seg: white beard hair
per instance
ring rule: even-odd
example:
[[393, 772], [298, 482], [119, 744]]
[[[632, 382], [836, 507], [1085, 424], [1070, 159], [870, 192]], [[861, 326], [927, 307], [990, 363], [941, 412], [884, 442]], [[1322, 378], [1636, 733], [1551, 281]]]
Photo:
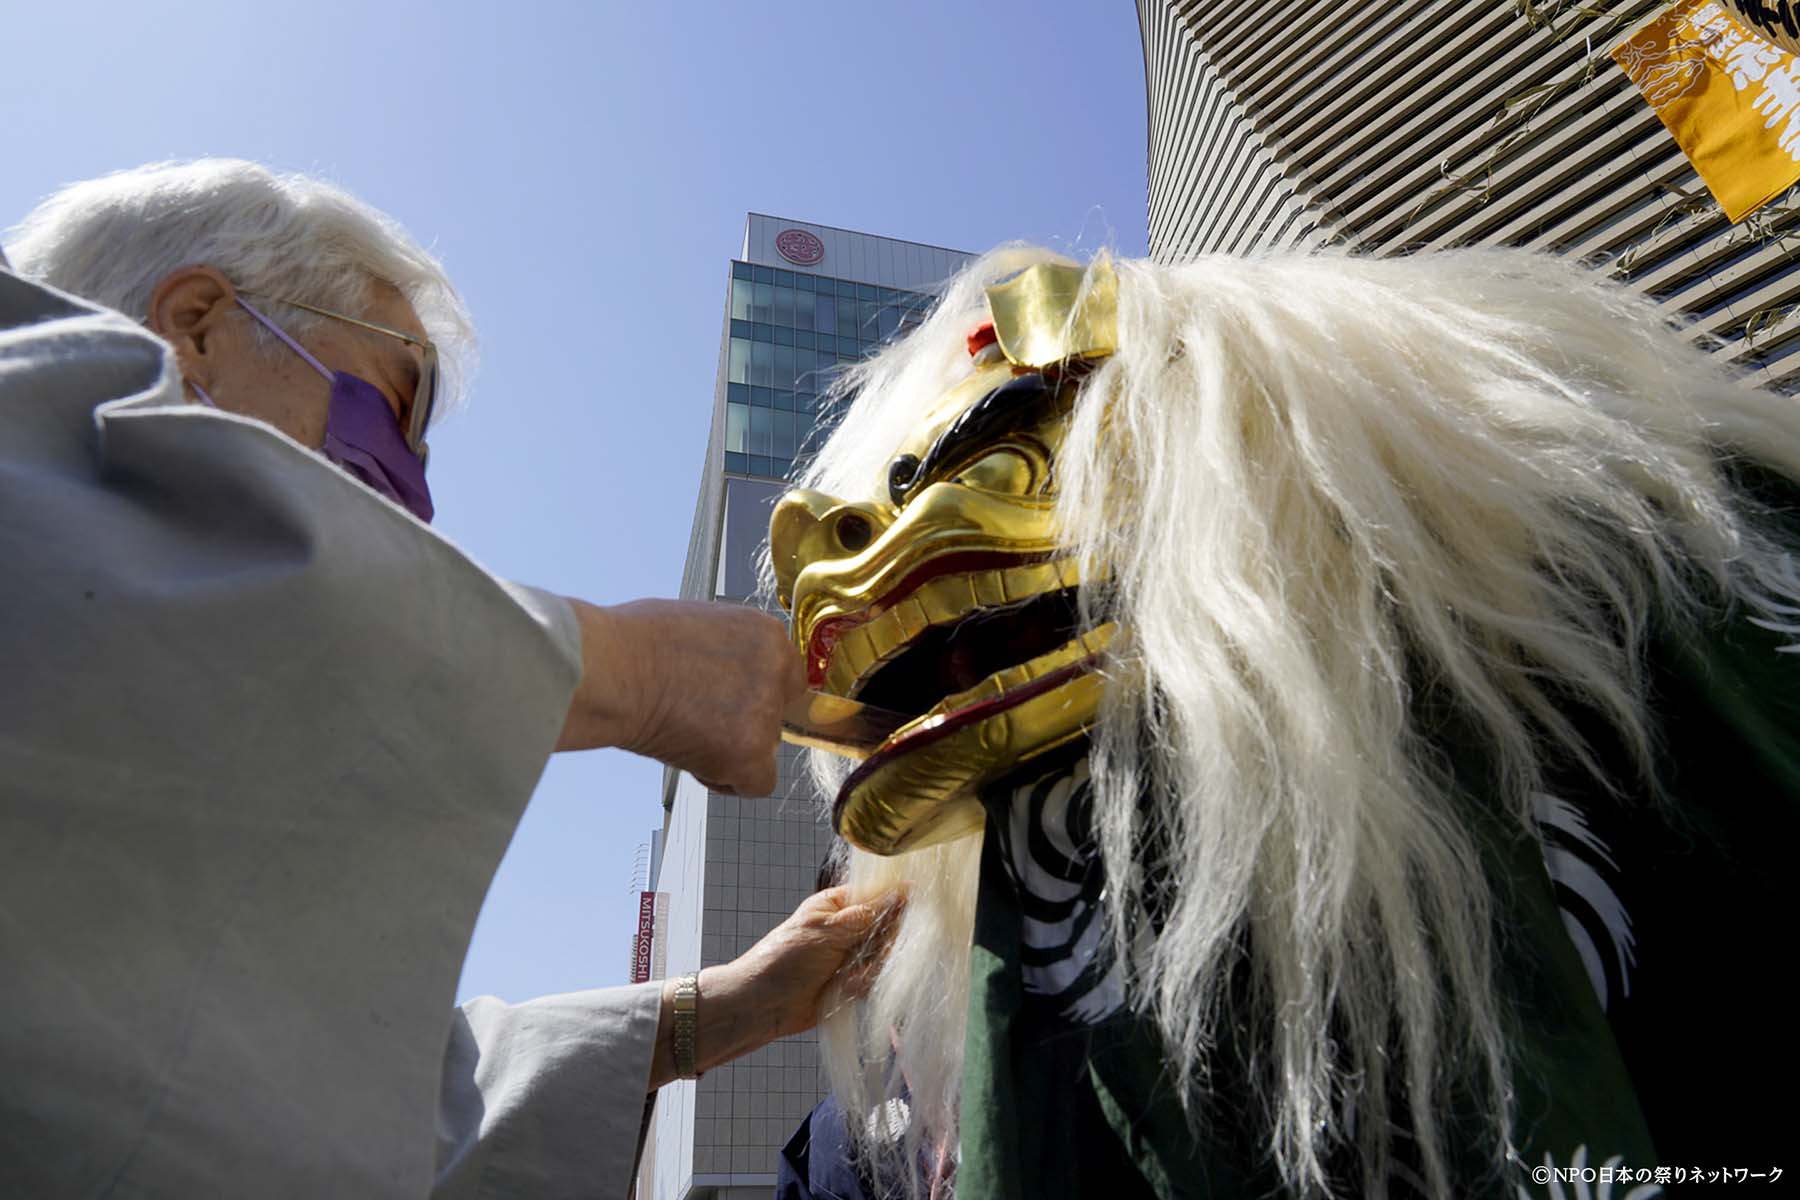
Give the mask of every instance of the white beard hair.
[[[884, 857], [851, 849], [846, 880], [854, 896], [876, 896], [901, 883], [910, 890], [908, 905], [884, 966], [867, 998], [852, 1006], [828, 1000], [820, 1035], [826, 1071], [875, 1179], [904, 1180], [915, 1193], [922, 1181], [909, 1165], [921, 1162], [921, 1151], [955, 1137], [969, 996], [970, 954], [983, 837], [975, 835], [903, 855]], [[909, 1119], [902, 1132], [885, 1123], [889, 1136], [878, 1137], [865, 1118], [904, 1090]]]
[[[1200, 1121], [1208, 1052], [1227, 1017], [1260, 1030], [1258, 1094], [1273, 1160], [1294, 1193], [1325, 1193], [1332, 1147], [1352, 1140], [1368, 1195], [1386, 1194], [1392, 1127], [1408, 1126], [1431, 1194], [1452, 1195], [1439, 1118], [1458, 1079], [1487, 1098], [1491, 1162], [1502, 1170], [1512, 1147], [1509, 1063], [1492, 971], [1493, 891], [1412, 705], [1424, 669], [1484, 744], [1505, 819], [1536, 836], [1531, 804], [1552, 764], [1600, 765], [1566, 715], [1570, 696], [1605, 717], [1645, 776], [1601, 784], [1652, 788], [1653, 738], [1640, 655], [1652, 614], [1676, 629], [1724, 606], [1780, 594], [1785, 560], [1721, 472], [1720, 455], [1739, 452], [1800, 479], [1800, 405], [1726, 378], [1649, 300], [1563, 260], [1511, 251], [1468, 250], [1377, 261], [1334, 254], [1213, 257], [1174, 266], [1119, 260], [1119, 351], [1086, 378], [1057, 463], [1059, 528], [1090, 579], [1111, 577], [1111, 615], [1121, 622], [1092, 753], [1095, 825], [1131, 1004], [1156, 1022]], [[889, 859], [854, 852], [848, 879], [862, 893], [907, 880], [912, 897], [894, 950], [868, 1001], [825, 1020], [828, 1071], [864, 1146], [916, 1189], [916, 1148], [954, 1136], [980, 838]], [[985, 315], [982, 288], [1050, 254], [1009, 246], [956, 277], [921, 330], [847, 373], [838, 394], [855, 398], [801, 483], [848, 499], [886, 501], [887, 463], [924, 410], [970, 370], [963, 338]], [[1148, 924], [1141, 849], [1180, 846], [1160, 937], [1130, 938]], [[900, 1063], [914, 1112], [904, 1145], [875, 1145], [861, 1119], [901, 1088]], [[1248, 951], [1254, 1012], [1225, 1012], [1228, 968]], [[829, 797], [845, 774], [842, 762], [815, 755], [815, 775]]]

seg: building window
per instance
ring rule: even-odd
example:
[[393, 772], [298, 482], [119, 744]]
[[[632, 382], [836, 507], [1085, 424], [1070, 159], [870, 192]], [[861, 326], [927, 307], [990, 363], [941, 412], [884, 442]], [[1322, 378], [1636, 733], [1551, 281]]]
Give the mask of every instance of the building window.
[[767, 477], [784, 477], [828, 436], [842, 405], [833, 406], [827, 416], [825, 396], [841, 369], [876, 351], [876, 343], [911, 331], [928, 316], [934, 298], [916, 293], [733, 261], [732, 272], [725, 450], [727, 470]]
[[773, 419], [775, 415], [771, 409], [752, 408], [748, 410], [749, 422], [748, 452], [754, 456], [767, 456], [771, 454], [771, 445], [773, 434]]
[[728, 453], [746, 453], [750, 409], [745, 405], [734, 403], [727, 403], [727, 414], [725, 448]]
[[777, 459], [792, 460], [796, 449], [796, 432], [795, 415], [791, 412], [773, 411], [773, 454]]

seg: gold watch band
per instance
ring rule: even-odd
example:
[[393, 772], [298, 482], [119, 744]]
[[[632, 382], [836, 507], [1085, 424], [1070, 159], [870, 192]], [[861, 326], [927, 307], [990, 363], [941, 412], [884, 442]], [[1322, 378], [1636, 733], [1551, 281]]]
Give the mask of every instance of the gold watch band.
[[700, 1075], [696, 1060], [696, 1041], [697, 1011], [699, 992], [697, 975], [691, 973], [676, 979], [673, 1006], [673, 1053], [675, 1070], [678, 1077], [684, 1079], [697, 1079]]

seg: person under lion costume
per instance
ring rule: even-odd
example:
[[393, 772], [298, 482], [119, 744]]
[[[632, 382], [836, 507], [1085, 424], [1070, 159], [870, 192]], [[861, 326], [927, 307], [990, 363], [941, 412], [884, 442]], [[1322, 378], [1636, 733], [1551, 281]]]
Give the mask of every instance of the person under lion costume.
[[1325, 254], [1077, 265], [1025, 247], [989, 254], [951, 282], [924, 326], [847, 374], [842, 419], [773, 516], [768, 574], [818, 687], [910, 718], [861, 763], [814, 755], [857, 888], [911, 887], [904, 923], [871, 996], [825, 1023], [828, 1065], [866, 1164], [915, 1195], [954, 1171], [960, 1197], [1553, 1196], [1604, 1167], [1613, 1197], [1655, 1196], [1685, 1169], [1773, 1163], [1781, 1118], [1748, 1084], [1757, 1069], [1784, 1082], [1787, 1000], [1768, 978], [1799, 779], [1800, 407], [1728, 377], [1648, 300], [1572, 264], [1513, 251], [1462, 251], [1380, 260]]

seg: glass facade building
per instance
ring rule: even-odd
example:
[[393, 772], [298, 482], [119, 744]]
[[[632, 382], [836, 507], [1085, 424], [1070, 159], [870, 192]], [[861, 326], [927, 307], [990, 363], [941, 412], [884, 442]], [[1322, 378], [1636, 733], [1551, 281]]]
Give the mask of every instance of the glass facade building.
[[[751, 213], [741, 251], [725, 268], [722, 327], [711, 424], [682, 587], [683, 597], [758, 605], [756, 559], [766, 540], [771, 507], [807, 454], [829, 432], [830, 414], [820, 404], [833, 373], [920, 321], [940, 284], [971, 258], [963, 252]], [[812, 891], [831, 836], [797, 750], [783, 746], [777, 790], [769, 797], [747, 798], [714, 794], [689, 776], [669, 771], [664, 784], [665, 825], [655, 889], [670, 897], [665, 969], [673, 976], [731, 960], [752, 946]], [[823, 1094], [816, 1040], [809, 1034], [782, 1040], [694, 1081], [674, 1083], [660, 1091], [637, 1182], [638, 1200], [765, 1200], [775, 1183], [779, 1151]]]
[[779, 478], [790, 476], [797, 458], [819, 433], [819, 400], [838, 367], [855, 361], [884, 340], [919, 323], [931, 298], [921, 293], [739, 261], [731, 263], [730, 322], [725, 354], [728, 377], [723, 469], [729, 472]]

